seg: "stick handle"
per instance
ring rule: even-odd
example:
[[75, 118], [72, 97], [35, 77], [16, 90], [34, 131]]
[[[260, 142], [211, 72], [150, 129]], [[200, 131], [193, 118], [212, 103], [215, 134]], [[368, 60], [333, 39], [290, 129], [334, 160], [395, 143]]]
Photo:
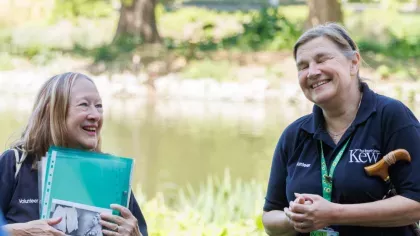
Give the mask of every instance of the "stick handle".
[[406, 161], [411, 162], [411, 157], [409, 153], [404, 149], [399, 149], [392, 151], [386, 155], [378, 162], [372, 165], [365, 167], [364, 168], [366, 173], [370, 176], [378, 176], [384, 180], [384, 181], [388, 181], [389, 177], [388, 168], [396, 162], [402, 160]]

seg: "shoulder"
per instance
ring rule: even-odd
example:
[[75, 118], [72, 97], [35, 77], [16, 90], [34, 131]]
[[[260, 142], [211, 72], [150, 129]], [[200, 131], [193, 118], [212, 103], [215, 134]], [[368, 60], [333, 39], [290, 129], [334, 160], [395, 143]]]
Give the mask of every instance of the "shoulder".
[[309, 133], [305, 130], [304, 126], [308, 126], [308, 123], [313, 122], [313, 114], [309, 114], [299, 118], [287, 126], [282, 133], [278, 141], [276, 149], [279, 151], [280, 150], [287, 152], [295, 150], [296, 147], [300, 145], [308, 134]]
[[[5, 151], [0, 155], [0, 172], [9, 171], [13, 171], [13, 174], [16, 170], [16, 154], [14, 149], [9, 149]], [[23, 163], [25, 164], [23, 165], [32, 165], [32, 163], [34, 156], [30, 154], [28, 154], [25, 159]], [[22, 151], [18, 149], [16, 149], [18, 152], [18, 157], [22, 159]]]
[[384, 95], [379, 94], [375, 94], [377, 102], [376, 104], [376, 108], [385, 113], [385, 115], [389, 115], [393, 113], [394, 112], [411, 112], [410, 110], [405, 104], [398, 100]]
[[290, 140], [290, 138], [294, 139], [298, 137], [299, 133], [303, 130], [303, 126], [309, 122], [313, 119], [313, 114], [309, 114], [299, 118], [287, 126], [284, 130], [282, 134], [282, 139]]
[[0, 169], [9, 169], [12, 167], [14, 167], [16, 161], [15, 156], [15, 154], [14, 150], [10, 149], [9, 149], [5, 151], [0, 155]]
[[15, 155], [15, 153], [13, 149], [9, 149], [5, 150], [0, 156], [0, 159], [14, 157]]
[[408, 140], [417, 138], [417, 136], [413, 136], [412, 130], [420, 130], [420, 125], [419, 121], [411, 110], [403, 103], [399, 100], [382, 95], [377, 94], [376, 113], [375, 117], [371, 122], [377, 122], [380, 126], [380, 133], [384, 142], [384, 145], [389, 145], [390, 140], [397, 140], [406, 142]]
[[12, 191], [15, 181], [14, 175], [16, 170], [15, 163], [14, 151], [12, 150], [5, 150], [0, 156], [0, 211], [4, 211], [9, 208], [7, 208], [11, 197]]
[[380, 114], [383, 122], [383, 125], [387, 125], [388, 128], [395, 129], [400, 129], [405, 127], [414, 126], [419, 126], [419, 121], [411, 110], [403, 103], [399, 100], [382, 95], [377, 95], [377, 110]]
[[389, 97], [381, 94], [376, 94], [378, 93], [375, 94], [377, 101], [377, 108], [382, 109], [386, 109], [389, 111], [408, 108], [402, 102], [394, 98]]

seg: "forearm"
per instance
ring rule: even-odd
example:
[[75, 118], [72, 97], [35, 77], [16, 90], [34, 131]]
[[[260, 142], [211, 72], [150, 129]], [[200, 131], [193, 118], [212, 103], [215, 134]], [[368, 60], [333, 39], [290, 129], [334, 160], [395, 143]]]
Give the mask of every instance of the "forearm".
[[262, 219], [265, 230], [268, 235], [273, 236], [295, 236], [297, 233], [294, 229], [293, 227], [288, 220], [284, 212], [277, 210], [276, 210], [268, 212], [264, 212]]
[[334, 218], [336, 220], [332, 224], [343, 225], [352, 225], [376, 227], [396, 227], [408, 225], [420, 220], [420, 203], [410, 199], [400, 196], [393, 196], [395, 197], [369, 203], [357, 204], [338, 204], [338, 209]]

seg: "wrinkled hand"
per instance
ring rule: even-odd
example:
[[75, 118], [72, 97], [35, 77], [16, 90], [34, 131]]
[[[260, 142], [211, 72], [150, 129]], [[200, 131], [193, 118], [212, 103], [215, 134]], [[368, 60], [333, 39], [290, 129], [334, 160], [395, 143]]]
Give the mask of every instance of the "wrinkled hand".
[[326, 200], [322, 197], [318, 195], [308, 194], [295, 194], [297, 198], [294, 202], [290, 202], [289, 207], [284, 209], [285, 214], [289, 218], [291, 223], [297, 232], [306, 233], [316, 230], [321, 229], [327, 226], [331, 225], [333, 217], [332, 213], [336, 210], [338, 204], [332, 203]]
[[117, 210], [121, 213], [121, 216], [114, 215], [110, 214], [101, 214], [101, 220], [100, 222], [103, 227], [108, 228], [102, 230], [104, 235], [117, 236], [143, 236], [140, 232], [137, 219], [133, 215], [129, 209], [120, 205], [116, 204], [112, 204], [110, 208]]
[[64, 236], [66, 235], [62, 232], [52, 227], [53, 226], [61, 222], [62, 218], [60, 216], [60, 218], [44, 220], [39, 220], [31, 221], [26, 223], [22, 223], [12, 224], [6, 225], [6, 230], [10, 232], [11, 232], [12, 235], [43, 236]]
[[[290, 217], [290, 213], [288, 216], [286, 213], [286, 209], [285, 207], [284, 211], [289, 222], [294, 229], [297, 230], [298, 230], [300, 225], [301, 227], [303, 224], [307, 224], [302, 221], [293, 221]], [[312, 202], [308, 200], [307, 200], [299, 195], [296, 195], [295, 193], [296, 198], [293, 203], [300, 204], [308, 205], [312, 204]], [[290, 202], [289, 205], [290, 206], [292, 202]], [[290, 208], [286, 208], [289, 210], [290, 212]]]

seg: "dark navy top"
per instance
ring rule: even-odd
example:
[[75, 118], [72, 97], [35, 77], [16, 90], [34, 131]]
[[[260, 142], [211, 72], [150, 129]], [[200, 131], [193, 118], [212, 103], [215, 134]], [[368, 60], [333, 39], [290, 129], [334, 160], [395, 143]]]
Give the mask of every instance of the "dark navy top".
[[[311, 114], [301, 117], [286, 128], [280, 137], [274, 153], [265, 204], [264, 211], [281, 210], [289, 206], [289, 202], [295, 199], [294, 193], [303, 193], [316, 194], [322, 196], [320, 149], [319, 140], [323, 142], [324, 153], [328, 170], [334, 158], [348, 139], [351, 139], [345, 151], [334, 172], [333, 182], [332, 201], [336, 203], [347, 204], [365, 203], [380, 200], [386, 194], [389, 187], [380, 177], [370, 177], [364, 172], [364, 167], [375, 163], [388, 153], [396, 149], [405, 149], [411, 154], [412, 162], [398, 162], [389, 168], [390, 178], [399, 195], [420, 202], [420, 127], [419, 122], [412, 112], [401, 102], [391, 98], [377, 94], [370, 90], [367, 84], [362, 83], [363, 96], [360, 107], [354, 121], [336, 146], [333, 141], [325, 130], [324, 125], [324, 119], [321, 108], [315, 105]], [[386, 227], [332, 226], [341, 236], [352, 235], [369, 235], [410, 236], [414, 234], [409, 227]]]
[[[32, 168], [33, 157], [29, 155], [22, 164], [21, 168], [16, 179], [15, 180], [16, 162], [15, 155], [13, 150], [9, 150], [0, 155], [0, 209], [4, 214], [7, 223], [22, 223], [39, 219], [38, 186], [38, 172]], [[133, 194], [131, 194], [129, 209], [137, 219], [140, 230], [144, 236], [148, 235], [146, 222], [138, 204]]]

